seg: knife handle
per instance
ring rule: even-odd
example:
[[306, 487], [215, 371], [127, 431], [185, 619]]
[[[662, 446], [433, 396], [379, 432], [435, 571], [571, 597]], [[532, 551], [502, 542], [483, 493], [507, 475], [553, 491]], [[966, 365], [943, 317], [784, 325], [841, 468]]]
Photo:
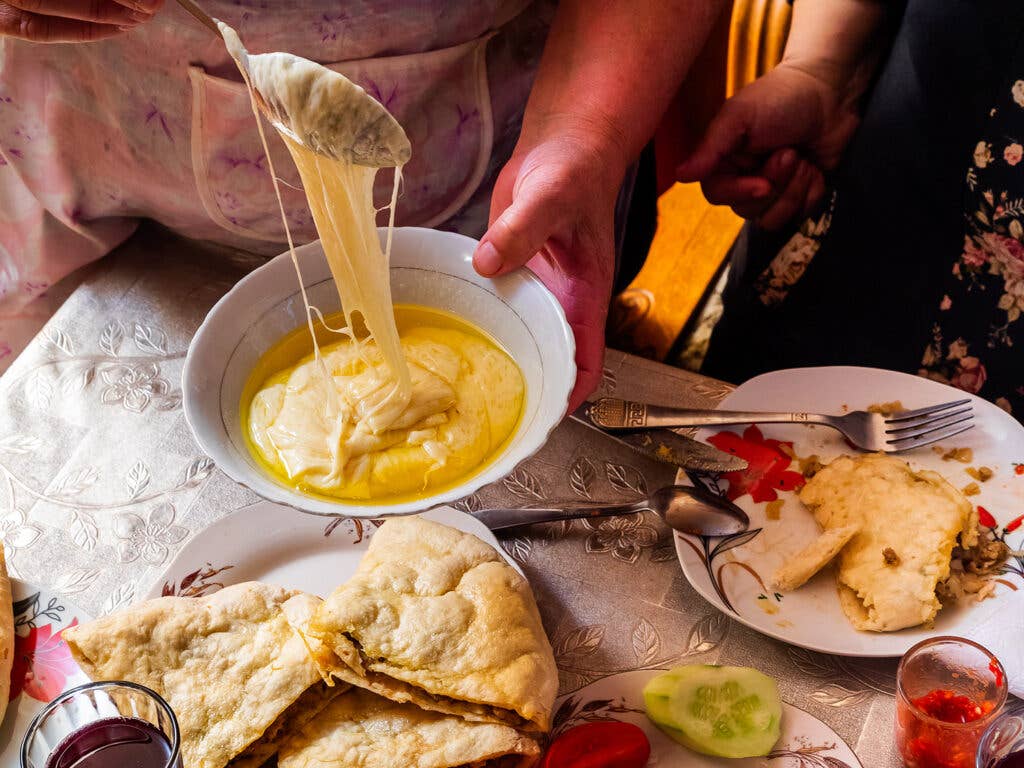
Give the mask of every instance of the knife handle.
[[609, 431], [654, 428], [694, 427], [762, 423], [825, 423], [823, 417], [805, 413], [705, 410], [646, 404], [614, 398], [602, 398], [589, 405], [588, 414], [594, 424]]

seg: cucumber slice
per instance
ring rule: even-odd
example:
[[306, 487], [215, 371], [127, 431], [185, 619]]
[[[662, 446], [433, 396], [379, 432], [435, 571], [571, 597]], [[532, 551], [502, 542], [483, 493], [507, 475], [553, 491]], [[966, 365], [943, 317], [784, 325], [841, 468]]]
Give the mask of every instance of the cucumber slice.
[[781, 735], [781, 702], [774, 680], [752, 668], [708, 665], [690, 665], [676, 668], [655, 677], [643, 688], [647, 716], [668, 735], [685, 746], [702, 754], [731, 758], [767, 756]]

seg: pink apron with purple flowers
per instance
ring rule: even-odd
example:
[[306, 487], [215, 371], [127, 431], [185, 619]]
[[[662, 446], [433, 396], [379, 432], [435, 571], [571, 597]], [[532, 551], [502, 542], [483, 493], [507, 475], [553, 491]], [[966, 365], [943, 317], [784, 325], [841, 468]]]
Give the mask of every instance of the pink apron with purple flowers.
[[[283, 249], [284, 233], [247, 96], [221, 42], [171, 2], [153, 21], [121, 37], [99, 43], [44, 45], [0, 38], [0, 337], [3, 321], [75, 268], [103, 256], [132, 233], [139, 218], [150, 217], [185, 235], [271, 255]], [[476, 0], [472, 2], [402, 2], [398, 0], [207, 0], [204, 7], [236, 28], [252, 52], [282, 50], [313, 59], [348, 76], [381, 101], [405, 127], [413, 145], [413, 158], [406, 167], [397, 216], [400, 225], [443, 226], [479, 236], [486, 224], [489, 194], [495, 175], [512, 150], [552, 9], [526, 0]], [[289, 224], [300, 243], [316, 237], [295, 170], [280, 139], [268, 132], [275, 167], [282, 176]], [[390, 193], [391, 175], [382, 173], [381, 202]]]

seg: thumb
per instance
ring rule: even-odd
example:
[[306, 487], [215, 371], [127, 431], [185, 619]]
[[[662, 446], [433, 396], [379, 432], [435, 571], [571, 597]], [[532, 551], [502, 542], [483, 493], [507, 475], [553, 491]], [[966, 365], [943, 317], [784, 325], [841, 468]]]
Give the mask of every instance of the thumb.
[[703, 180], [712, 174], [727, 157], [741, 148], [746, 140], [749, 124], [747, 109], [735, 102], [727, 102], [709, 126], [697, 148], [676, 169], [677, 179], [682, 182], [694, 182]]
[[514, 195], [512, 202], [491, 224], [474, 253], [473, 264], [479, 274], [489, 277], [504, 274], [524, 265], [542, 250], [549, 238], [553, 236], [562, 222], [562, 207], [556, 195], [544, 187], [536, 185], [520, 184]]
[[[602, 377], [605, 345], [605, 328], [611, 285], [611, 273], [597, 270], [585, 275], [565, 271], [558, 263], [567, 261], [568, 257], [561, 246], [554, 244], [550, 246], [552, 258], [536, 257], [528, 266], [553, 293], [563, 308], [574, 335], [577, 379], [570, 397], [570, 412], [575, 410], [599, 385]], [[594, 265], [599, 258], [583, 258], [583, 263]]]

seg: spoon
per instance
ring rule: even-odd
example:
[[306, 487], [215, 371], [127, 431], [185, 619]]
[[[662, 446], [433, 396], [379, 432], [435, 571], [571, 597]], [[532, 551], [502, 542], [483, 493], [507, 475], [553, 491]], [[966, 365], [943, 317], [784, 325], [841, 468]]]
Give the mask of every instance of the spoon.
[[499, 508], [473, 512], [474, 516], [492, 530], [497, 530], [546, 522], [631, 514], [650, 510], [659, 515], [668, 526], [679, 532], [698, 536], [721, 537], [744, 532], [749, 528], [749, 519], [745, 512], [733, 503], [701, 488], [686, 486], [668, 486], [658, 490], [647, 499], [625, 504], [580, 506], [563, 508], [523, 509]]
[[212, 17], [191, 0], [176, 0], [186, 11], [224, 40], [229, 52], [252, 86], [258, 108], [277, 129], [295, 142], [319, 154], [360, 165], [380, 168], [403, 165], [411, 158], [411, 145], [402, 127], [380, 103], [341, 74], [306, 59], [285, 53], [249, 54], [234, 29]]

